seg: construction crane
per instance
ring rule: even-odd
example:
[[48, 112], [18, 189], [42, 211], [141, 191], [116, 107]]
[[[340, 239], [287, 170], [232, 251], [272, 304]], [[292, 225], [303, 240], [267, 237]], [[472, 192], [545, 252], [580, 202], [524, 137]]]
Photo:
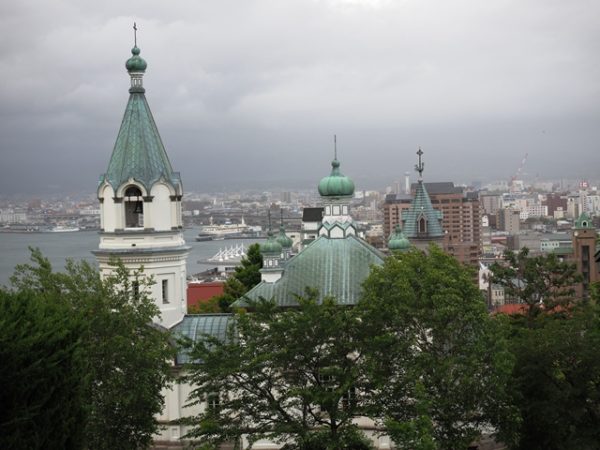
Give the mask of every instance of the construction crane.
[[526, 153], [520, 164], [520, 165], [514, 175], [511, 177], [509, 185], [510, 192], [516, 192], [519, 190], [517, 185], [516, 182], [522, 174], [522, 172], [528, 157], [528, 153]]

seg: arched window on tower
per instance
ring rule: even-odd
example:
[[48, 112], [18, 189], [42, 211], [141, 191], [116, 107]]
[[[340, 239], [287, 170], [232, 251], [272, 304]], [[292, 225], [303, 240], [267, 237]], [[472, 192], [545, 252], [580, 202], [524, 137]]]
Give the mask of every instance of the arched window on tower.
[[425, 217], [422, 216], [419, 220], [418, 223], [418, 233], [421, 234], [425, 234], [427, 231], [426, 225], [426, 221]]
[[141, 190], [135, 186], [130, 186], [125, 191], [124, 197], [125, 217], [125, 228], [140, 228], [144, 226], [143, 215], [143, 199]]

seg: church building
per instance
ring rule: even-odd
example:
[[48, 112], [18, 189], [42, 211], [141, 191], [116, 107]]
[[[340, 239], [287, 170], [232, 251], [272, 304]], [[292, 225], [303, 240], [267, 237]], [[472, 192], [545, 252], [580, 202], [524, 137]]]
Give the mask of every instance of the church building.
[[[186, 300], [186, 260], [189, 250], [183, 238], [182, 205], [183, 187], [179, 173], [173, 170], [145, 96], [143, 79], [148, 64], [140, 55], [140, 49], [135, 45], [131, 51], [132, 55], [125, 64], [131, 80], [128, 102], [112, 154], [106, 172], [100, 176], [97, 193], [100, 202], [101, 220], [100, 244], [98, 250], [94, 251], [102, 275], [108, 275], [113, 271], [112, 260], [118, 257], [131, 272], [143, 266], [144, 274], [153, 278], [154, 283], [150, 288], [150, 297], [154, 299], [161, 313], [160, 325], [169, 327], [179, 322], [187, 311]], [[134, 289], [140, 289], [139, 285], [134, 284]]]

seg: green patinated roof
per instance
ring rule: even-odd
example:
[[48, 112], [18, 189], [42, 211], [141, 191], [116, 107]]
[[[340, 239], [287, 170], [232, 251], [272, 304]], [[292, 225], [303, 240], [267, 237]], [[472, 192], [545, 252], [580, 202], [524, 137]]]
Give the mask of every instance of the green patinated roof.
[[388, 250], [398, 250], [402, 251], [410, 249], [411, 246], [410, 242], [406, 237], [402, 231], [399, 225], [397, 225], [394, 231], [390, 236], [388, 242]]
[[[234, 316], [231, 314], [204, 314], [200, 315], [188, 315], [184, 316], [183, 320], [170, 329], [176, 337], [181, 337], [189, 339], [195, 343], [204, 336], [209, 335], [223, 341], [226, 339], [228, 327], [234, 322]], [[186, 349], [179, 349], [177, 356], [177, 364], [182, 364], [190, 362], [189, 353]]]
[[[410, 239], [414, 238], [418, 238], [422, 239], [443, 237], [444, 233], [441, 224], [442, 212], [433, 208], [431, 201], [423, 183], [419, 180], [410, 208], [402, 213], [402, 229], [406, 237]], [[426, 234], [419, 233], [418, 222], [423, 215], [427, 220]]]
[[[362, 288], [362, 284], [369, 274], [371, 265], [379, 265], [383, 264], [384, 255], [361, 239], [354, 236], [350, 236], [344, 239], [332, 239], [322, 236], [312, 242], [297, 255], [285, 263], [283, 276], [274, 283], [261, 282], [246, 294], [249, 299], [256, 300], [262, 297], [266, 299], [272, 299], [280, 306], [297, 306], [295, 295], [304, 295], [306, 287], [318, 288], [321, 301], [326, 296], [334, 296], [339, 304], [352, 305], [358, 302]], [[236, 306], [243, 306], [247, 303], [242, 299], [236, 302]]]
[[141, 183], [147, 190], [162, 177], [168, 182], [176, 186], [181, 184], [179, 172], [174, 172], [164, 147], [157, 127], [145, 97], [143, 88], [139, 87], [130, 89], [130, 96], [106, 173], [101, 178], [100, 182], [107, 181], [115, 190], [124, 183], [131, 178]]
[[575, 222], [575, 228], [583, 229], [584, 228], [590, 229], [594, 229], [591, 218], [590, 217], [587, 213], [583, 212], [578, 218]]
[[284, 248], [288, 248], [292, 247], [293, 243], [292, 239], [287, 236], [283, 225], [281, 225], [279, 230], [279, 234], [277, 238], [276, 239], [279, 244]]
[[268, 238], [264, 243], [260, 245], [260, 252], [263, 254], [277, 254], [277, 255], [281, 254], [282, 249], [282, 245], [276, 240], [270, 228], [268, 232]]
[[324, 197], [343, 197], [352, 196], [354, 193], [354, 182], [348, 177], [342, 174], [339, 169], [340, 163], [336, 158], [331, 162], [332, 167], [331, 174], [328, 176], [321, 179], [318, 186], [319, 194]]
[[126, 69], [130, 72], [143, 72], [147, 69], [147, 64], [145, 60], [139, 56], [141, 50], [136, 46], [132, 48], [131, 52], [133, 56], [126, 61]]

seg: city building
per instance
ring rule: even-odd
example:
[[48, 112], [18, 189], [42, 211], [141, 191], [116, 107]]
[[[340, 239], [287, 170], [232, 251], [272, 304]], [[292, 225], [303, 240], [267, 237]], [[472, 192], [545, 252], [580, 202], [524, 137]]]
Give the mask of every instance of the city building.
[[[383, 218], [384, 236], [390, 236], [396, 225], [400, 224], [405, 234], [413, 245], [419, 247], [420, 243], [436, 242], [461, 262], [476, 266], [481, 252], [481, 212], [480, 201], [476, 192], [466, 192], [463, 188], [455, 186], [452, 182], [441, 182], [427, 183], [422, 181], [420, 176], [419, 182], [412, 185], [411, 190], [414, 194], [410, 196], [403, 194], [391, 194], [386, 197], [383, 207]], [[429, 238], [423, 239], [418, 237], [418, 228], [416, 220], [421, 210], [431, 215], [430, 207], [441, 215], [441, 222], [442, 236], [431, 237], [431, 233], [439, 233], [435, 224], [435, 219], [430, 219], [429, 224], [434, 227], [428, 230]], [[409, 223], [410, 231], [405, 228], [405, 220]]]
[[519, 232], [520, 228], [520, 214], [519, 210], [511, 208], [503, 208], [497, 210], [496, 225], [498, 230], [507, 232], [509, 234], [515, 234]]
[[[146, 99], [143, 78], [147, 65], [140, 55], [140, 50], [136, 45], [132, 50], [132, 57], [127, 60], [126, 67], [131, 79], [129, 99], [107, 170], [100, 178], [97, 193], [100, 204], [101, 225], [99, 249], [93, 252], [97, 258], [101, 274], [105, 276], [113, 271], [111, 258], [119, 258], [128, 269], [137, 270], [143, 265], [144, 275], [153, 277], [155, 283], [148, 288], [161, 313], [160, 324], [169, 327], [180, 321], [186, 312], [186, 260], [189, 249], [184, 242], [181, 203], [183, 188], [179, 173], [173, 170]], [[133, 289], [140, 289], [138, 284]]]

